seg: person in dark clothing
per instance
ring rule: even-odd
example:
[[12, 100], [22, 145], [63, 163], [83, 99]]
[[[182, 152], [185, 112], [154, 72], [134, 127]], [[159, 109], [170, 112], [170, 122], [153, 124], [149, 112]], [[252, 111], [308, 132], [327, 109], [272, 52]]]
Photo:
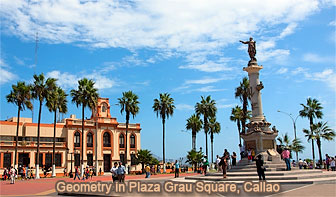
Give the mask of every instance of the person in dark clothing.
[[259, 180], [263, 180], [261, 179], [265, 180], [265, 172], [264, 174], [265, 170], [265, 167], [263, 166], [264, 162], [262, 159], [262, 157], [263, 156], [259, 155], [257, 157], [256, 163], [257, 171], [259, 178]]
[[237, 156], [235, 152], [234, 151], [231, 157], [232, 159], [232, 166], [236, 166], [236, 162]]

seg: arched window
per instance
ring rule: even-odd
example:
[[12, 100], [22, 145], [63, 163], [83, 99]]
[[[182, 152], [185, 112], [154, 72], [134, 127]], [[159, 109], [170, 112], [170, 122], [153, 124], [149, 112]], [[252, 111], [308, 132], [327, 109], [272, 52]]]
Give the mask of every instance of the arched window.
[[111, 137], [109, 133], [107, 132], [105, 132], [103, 136], [103, 146], [106, 147], [111, 147]]
[[131, 134], [130, 139], [130, 148], [135, 148], [135, 138], [134, 134]]
[[125, 135], [121, 134], [119, 136], [119, 148], [125, 148], [124, 136]]
[[102, 112], [106, 112], [107, 108], [107, 107], [106, 103], [103, 103], [102, 108]]
[[93, 147], [93, 135], [90, 131], [87, 135], [87, 147]]
[[80, 134], [77, 130], [74, 135], [74, 146], [76, 147], [80, 147]]

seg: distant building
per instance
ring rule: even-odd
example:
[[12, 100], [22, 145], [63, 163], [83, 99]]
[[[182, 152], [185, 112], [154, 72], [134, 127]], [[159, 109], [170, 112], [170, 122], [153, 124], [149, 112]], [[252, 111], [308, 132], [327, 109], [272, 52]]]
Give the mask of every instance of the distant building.
[[[110, 171], [114, 161], [124, 161], [125, 153], [126, 124], [117, 122], [116, 118], [112, 118], [110, 114], [110, 106], [108, 98], [99, 98], [98, 101], [97, 109], [93, 110], [91, 118], [84, 121], [84, 166], [95, 167], [96, 155], [97, 152], [98, 166], [97, 173], [101, 169], [102, 172]], [[81, 139], [82, 135], [81, 128], [82, 120], [75, 117], [75, 115], [71, 115], [70, 118], [64, 119], [56, 125], [56, 152], [55, 156], [56, 174], [61, 175], [66, 166], [68, 173], [72, 167], [73, 172], [75, 166], [80, 166], [80, 152], [82, 149]], [[37, 123], [32, 123], [32, 119], [20, 117], [19, 130], [17, 163], [20, 165], [29, 166], [35, 168], [37, 147]], [[13, 166], [14, 161], [15, 141], [17, 122], [17, 116], [4, 121], [0, 121], [0, 174], [3, 174], [3, 168]], [[52, 167], [52, 151], [53, 143], [54, 124], [40, 124], [40, 151], [39, 166]], [[135, 155], [141, 146], [140, 141], [140, 124], [129, 124], [127, 140], [127, 166], [130, 166], [130, 171], [137, 171], [141, 170], [141, 165], [135, 165]]]

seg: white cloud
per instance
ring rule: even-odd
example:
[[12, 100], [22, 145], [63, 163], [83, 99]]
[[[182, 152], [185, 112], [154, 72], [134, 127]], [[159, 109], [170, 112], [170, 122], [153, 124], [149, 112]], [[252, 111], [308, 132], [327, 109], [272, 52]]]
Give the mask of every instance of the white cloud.
[[297, 26], [297, 24], [295, 23], [290, 23], [281, 33], [279, 37], [280, 39], [285, 37], [293, 33], [295, 29]]
[[[96, 48], [122, 47], [133, 51], [142, 48], [147, 48], [155, 50], [159, 53], [174, 54], [182, 53], [187, 56], [193, 53], [203, 52], [210, 55], [215, 51], [219, 51], [230, 44], [235, 43], [242, 38], [247, 38], [251, 35], [264, 35], [269, 27], [277, 31], [281, 38], [290, 34], [294, 31], [297, 23], [315, 12], [319, 11], [319, 7], [331, 2], [315, 0], [305, 0], [257, 1], [235, 0], [228, 1], [216, 0], [206, 2], [199, 0], [161, 1], [154, 0], [140, 1], [103, 0], [99, 1], [88, 1], [66, 0], [53, 1], [49, 0], [37, 1], [2, 0], [0, 9], [3, 31], [18, 36], [24, 39], [33, 39], [38, 30], [41, 42], [60, 43], [74, 43], [80, 46], [88, 46]], [[200, 61], [190, 62], [181, 68], [195, 69], [207, 72], [213, 72], [230, 70], [225, 66], [216, 61], [212, 62]], [[281, 50], [266, 54], [271, 57], [278, 55], [288, 55], [289, 51]], [[134, 57], [128, 60], [136, 64], [143, 64]], [[156, 60], [148, 59], [149, 64]], [[267, 59], [265, 54], [262, 58]], [[224, 56], [220, 53], [219, 57]]]
[[290, 73], [293, 75], [295, 75], [304, 73], [309, 69], [301, 67], [298, 67]]
[[276, 73], [279, 74], [283, 74], [288, 72], [288, 69], [286, 68], [282, 68], [284, 67], [280, 68]]
[[304, 61], [316, 63], [330, 62], [334, 62], [334, 58], [333, 57], [329, 57], [323, 56], [313, 53], [306, 53], [308, 54], [304, 54], [303, 59]]
[[176, 104], [175, 106], [177, 110], [194, 110], [194, 106], [186, 104]]
[[237, 104], [218, 104], [217, 107], [219, 109], [231, 108], [235, 106]]
[[16, 75], [8, 70], [10, 70], [10, 67], [6, 64], [4, 60], [0, 58], [0, 85], [4, 84], [11, 81], [15, 79], [17, 79], [17, 75]]
[[191, 92], [213, 92], [224, 91], [227, 89], [222, 89], [216, 88], [213, 86], [207, 86], [199, 88], [198, 88], [188, 91]]
[[25, 64], [24, 61], [15, 56], [14, 55], [14, 59], [16, 63], [16, 64], [20, 65], [24, 65]]
[[208, 78], [210, 77], [201, 79], [193, 80], [187, 80], [186, 79], [185, 84], [205, 84], [214, 83], [225, 79], [223, 78]]
[[180, 69], [192, 69], [199, 70], [205, 72], [214, 72], [225, 71], [229, 71], [233, 69], [228, 67], [224, 64], [218, 63], [216, 63], [212, 61], [208, 61], [208, 62], [201, 64], [193, 64], [189, 65], [179, 66]]
[[68, 89], [77, 88], [78, 84], [78, 80], [79, 80], [85, 77], [89, 79], [91, 79], [95, 81], [95, 87], [99, 89], [104, 89], [111, 88], [117, 86], [117, 83], [113, 80], [105, 76], [98, 73], [94, 73], [87, 75], [76, 75], [69, 73], [65, 72], [61, 73], [60, 71], [54, 70], [55, 71], [48, 72], [45, 77], [50, 77], [58, 79], [57, 82], [58, 85], [66, 89]]
[[336, 91], [336, 74], [333, 69], [326, 69], [321, 72], [310, 73], [308, 72], [304, 73], [304, 76], [308, 79], [312, 80], [321, 81], [325, 83], [331, 88], [335, 91]]
[[336, 20], [332, 21], [327, 25], [332, 26], [336, 26]]

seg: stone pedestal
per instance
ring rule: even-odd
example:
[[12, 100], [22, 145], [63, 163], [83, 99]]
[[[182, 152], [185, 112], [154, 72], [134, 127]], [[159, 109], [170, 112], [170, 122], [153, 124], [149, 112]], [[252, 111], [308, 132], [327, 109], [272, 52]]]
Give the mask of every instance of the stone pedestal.
[[261, 95], [261, 91], [264, 87], [262, 83], [259, 79], [259, 72], [263, 67], [258, 65], [256, 60], [250, 60], [248, 66], [243, 68], [244, 71], [248, 72], [251, 97], [252, 113], [252, 117], [247, 125], [247, 129], [246, 133], [240, 134], [244, 141], [246, 150], [250, 148], [250, 149], [254, 149], [256, 154], [262, 154], [264, 161], [271, 161], [277, 163], [281, 161], [281, 157], [276, 150], [276, 138], [278, 134], [276, 130], [271, 130], [270, 127], [271, 123], [267, 122], [263, 114], [262, 105]]

